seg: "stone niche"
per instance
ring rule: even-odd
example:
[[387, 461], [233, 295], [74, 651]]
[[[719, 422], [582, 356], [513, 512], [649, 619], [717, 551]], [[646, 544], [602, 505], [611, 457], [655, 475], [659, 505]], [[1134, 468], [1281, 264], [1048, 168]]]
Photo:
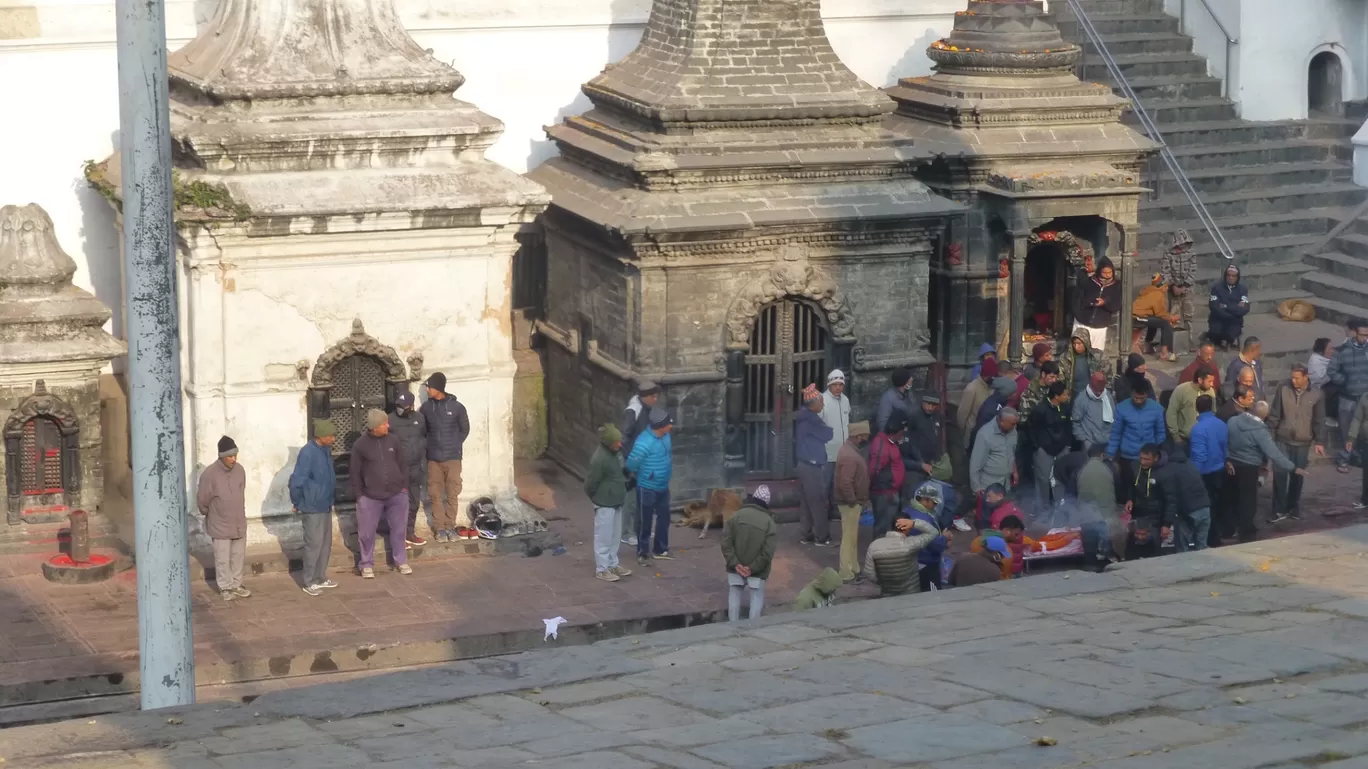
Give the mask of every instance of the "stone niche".
[[926, 313], [929, 263], [948, 241], [962, 207], [930, 193], [913, 175], [917, 152], [910, 141], [897, 141], [881, 124], [895, 103], [849, 71], [829, 47], [816, 0], [656, 0], [639, 48], [583, 87], [594, 108], [547, 130], [562, 153], [528, 174], [551, 191], [554, 202], [544, 218], [547, 249], [547, 312], [537, 328], [548, 342], [549, 454], [572, 469], [583, 468], [595, 446], [595, 425], [618, 420], [637, 380], [661, 383], [664, 401], [675, 414], [673, 495], [679, 500], [702, 497], [710, 489], [793, 476], [791, 419], [801, 390], [837, 366], [848, 371], [858, 418], [871, 411], [895, 366], [926, 367], [932, 362]]
[[112, 313], [97, 298], [71, 284], [77, 266], [55, 240], [51, 221], [41, 206], [0, 206], [0, 426], [0, 470], [5, 480], [5, 492], [1, 500], [10, 534], [19, 537], [33, 524], [64, 524], [71, 510], [84, 509], [90, 514], [95, 537], [105, 535], [108, 524], [100, 513], [104, 487], [99, 389], [100, 372], [110, 360], [124, 354], [125, 346], [102, 329]]
[[[545, 526], [533, 512], [518, 503], [514, 483], [511, 413], [514, 372], [509, 286], [515, 235], [545, 207], [548, 197], [539, 186], [483, 157], [502, 131], [502, 123], [452, 95], [464, 78], [415, 43], [399, 23], [389, 0], [225, 0], [203, 34], [170, 56], [172, 131], [177, 165], [180, 295], [188, 482], [217, 457], [216, 442], [225, 434], [235, 438], [246, 473], [250, 545], [298, 548], [301, 536], [286, 484], [313, 417], [332, 416], [344, 435], [336, 455], [340, 510], [348, 507], [347, 453], [366, 408], [387, 409], [404, 388], [426, 397], [416, 380], [438, 370], [469, 412], [472, 433], [465, 446], [462, 506], [479, 496], [494, 497], [513, 529]], [[117, 191], [117, 158], [110, 159], [104, 176]]]

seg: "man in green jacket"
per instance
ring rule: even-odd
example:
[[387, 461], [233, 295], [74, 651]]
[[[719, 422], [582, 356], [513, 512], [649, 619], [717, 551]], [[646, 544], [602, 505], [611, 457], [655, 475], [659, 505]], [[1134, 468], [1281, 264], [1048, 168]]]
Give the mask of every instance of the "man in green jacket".
[[615, 582], [633, 573], [618, 563], [618, 548], [621, 535], [622, 509], [626, 496], [626, 485], [621, 454], [622, 436], [618, 428], [609, 422], [598, 429], [600, 443], [590, 461], [584, 484], [585, 491], [595, 507], [594, 524], [594, 550], [596, 578], [608, 582]]
[[768, 486], [762, 484], [746, 499], [744, 504], [724, 527], [721, 548], [725, 559], [729, 589], [729, 621], [739, 621], [742, 593], [749, 593], [748, 616], [751, 620], [760, 617], [763, 611], [765, 583], [769, 575], [777, 544], [778, 529], [769, 511], [771, 493]]

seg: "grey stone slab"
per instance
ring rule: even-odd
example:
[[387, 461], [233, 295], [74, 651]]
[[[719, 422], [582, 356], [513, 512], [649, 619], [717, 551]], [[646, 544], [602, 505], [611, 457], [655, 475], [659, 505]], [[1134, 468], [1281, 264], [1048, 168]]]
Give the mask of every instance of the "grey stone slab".
[[948, 664], [946, 673], [949, 679], [986, 691], [1046, 708], [1083, 717], [1110, 717], [1143, 710], [1152, 706], [1152, 699], [1057, 679], [1035, 673], [1025, 669], [989, 668], [957, 660]]
[[[465, 704], [440, 705], [414, 709], [389, 715], [394, 722], [404, 722], [410, 730], [429, 728], [448, 728], [466, 731], [498, 728], [501, 724], [497, 718], [488, 714], [479, 712]], [[385, 714], [376, 718], [386, 718]]]
[[891, 761], [909, 761], [930, 762], [995, 751], [1026, 745], [1029, 739], [1009, 729], [959, 714], [945, 714], [936, 716], [852, 729], [842, 742], [865, 755]]
[[1368, 699], [1348, 694], [1327, 692], [1279, 699], [1270, 699], [1257, 704], [1259, 709], [1290, 719], [1296, 719], [1323, 726], [1345, 726], [1368, 722]]
[[1287, 623], [1291, 625], [1302, 625], [1329, 621], [1337, 618], [1336, 615], [1324, 612], [1312, 611], [1285, 610], [1270, 613], [1265, 616], [1269, 619]]
[[1368, 769], [1368, 755], [1364, 755], [1321, 764], [1320, 769]]
[[1313, 682], [1311, 686], [1329, 691], [1352, 693], [1361, 693], [1368, 692], [1368, 673], [1360, 673], [1333, 677]]
[[1029, 721], [1039, 718], [1043, 719], [1047, 715], [1045, 710], [1028, 704], [1005, 699], [988, 699], [956, 706], [949, 709], [949, 712], [966, 715], [980, 720], [999, 725], [1005, 725]]
[[874, 644], [875, 648], [855, 655], [858, 659], [871, 660], [876, 662], [907, 667], [925, 667], [952, 658], [952, 655], [908, 646], [881, 646]]
[[687, 725], [713, 720], [704, 715], [658, 698], [646, 696], [637, 696], [607, 701], [603, 703], [572, 707], [559, 711], [560, 715], [582, 722], [601, 730], [612, 731], [635, 731]]
[[[1073, 618], [1078, 622], [1095, 631], [1116, 632], [1141, 632], [1163, 627], [1179, 626], [1185, 624], [1183, 620], [1159, 616], [1143, 615], [1125, 610], [1112, 611], [1084, 614]], [[1129, 609], [1136, 610], [1142, 607], [1152, 607], [1154, 604], [1135, 604]]]
[[[844, 687], [801, 680], [784, 675], [772, 675], [762, 671], [731, 671], [718, 668], [728, 674], [721, 679], [711, 678], [692, 683], [686, 682], [653, 692], [658, 696], [694, 709], [723, 715], [836, 694], [844, 693]], [[744, 697], [737, 696], [737, 692], [746, 692]]]
[[465, 701], [461, 704], [480, 713], [496, 718], [502, 721], [536, 719], [549, 715], [552, 711], [537, 702], [513, 695], [499, 694], [473, 698]]
[[721, 769], [721, 765], [689, 754], [681, 750], [672, 750], [651, 746], [624, 747], [623, 752], [671, 769]]
[[1122, 721], [1103, 728], [1095, 735], [1076, 744], [1072, 741], [1066, 744], [1077, 752], [1094, 760], [1123, 757], [1148, 750], [1161, 752], [1166, 748], [1171, 750], [1184, 745], [1200, 743], [1222, 738], [1235, 732], [1235, 726], [1223, 727], [1199, 724], [1184, 719], [1165, 716], [1153, 716]]
[[1343, 732], [1290, 722], [1246, 725], [1233, 735], [1222, 739], [1169, 751], [1103, 762], [1096, 765], [1108, 769], [1212, 769], [1252, 769], [1282, 762], [1302, 760], [1319, 754], [1327, 744], [1345, 736]]
[[1253, 588], [1241, 595], [1267, 602], [1279, 608], [1299, 610], [1343, 598], [1342, 594], [1335, 593], [1332, 589], [1298, 585], [1278, 587], [1265, 587]]
[[[460, 760], [459, 766], [474, 769], [481, 767], [500, 767], [537, 759], [536, 755], [528, 751], [508, 746], [471, 750], [466, 749], [459, 752]], [[444, 769], [449, 766], [451, 760], [451, 754], [437, 756], [438, 765]], [[394, 769], [404, 769], [397, 765]]]
[[1172, 649], [1158, 649], [1150, 648], [1118, 654], [1113, 659], [1116, 664], [1197, 683], [1223, 686], [1268, 680], [1275, 676], [1272, 670], [1228, 661], [1220, 657], [1215, 647], [1210, 655]]
[[962, 686], [949, 680], [939, 680], [926, 676], [899, 674], [886, 663], [856, 658], [852, 659], [832, 658], [809, 664], [791, 672], [791, 676], [818, 683], [842, 687], [851, 691], [891, 695], [899, 698], [937, 707], [948, 707], [990, 697], [989, 693]]
[[1362, 641], [1368, 637], [1368, 622], [1352, 619], [1336, 619], [1325, 622], [1249, 635], [1248, 639], [1306, 648], [1361, 662], [1368, 662], [1368, 645]]
[[649, 658], [652, 663], [658, 667], [665, 667], [703, 663], [708, 663], [731, 659], [743, 655], [742, 651], [729, 645], [718, 643], [705, 643], [685, 647], [656, 655]]
[[[1158, 628], [1150, 631], [1160, 636], [1185, 639], [1191, 641], [1214, 638], [1236, 634], [1243, 631], [1236, 628], [1211, 624], [1213, 625], [1183, 625], [1174, 627]], [[1237, 615], [1230, 618], [1235, 619], [1242, 618]]]
[[1122, 589], [1128, 586], [1127, 582], [1114, 574], [1065, 571], [1033, 576], [1029, 579], [1012, 580], [999, 583], [993, 586], [996, 592], [1017, 597], [1021, 599], [1047, 599], [1065, 596], [1080, 596], [1092, 593], [1103, 593], [1107, 591]]
[[207, 737], [200, 742], [210, 754], [221, 755], [335, 743], [336, 737], [298, 719], [286, 719], [278, 722], [222, 730], [218, 736]]
[[[1207, 624], [1216, 626], [1220, 628], [1249, 632], [1256, 632], [1283, 629], [1291, 626], [1295, 623], [1274, 619], [1268, 614], [1260, 615], [1234, 615], [1218, 617], [1207, 620]], [[1199, 628], [1203, 626], [1187, 626]]]
[[1064, 745], [1079, 744], [1098, 737], [1104, 733], [1103, 727], [1071, 716], [1053, 715], [1009, 725], [1007, 728], [1032, 740], [1047, 736], [1052, 737]]
[[224, 756], [215, 759], [223, 769], [351, 769], [368, 765], [371, 761], [364, 753], [352, 747], [330, 744], [282, 748]]
[[586, 752], [600, 751], [630, 745], [637, 745], [642, 742], [636, 734], [622, 731], [587, 731], [560, 735], [556, 737], [531, 741], [519, 745], [521, 749], [537, 756], [556, 757]]
[[863, 693], [828, 696], [771, 708], [740, 713], [737, 717], [756, 722], [772, 731], [805, 732], [815, 733], [827, 729], [845, 729], [936, 714], [935, 709], [885, 696]]
[[634, 688], [615, 679], [605, 679], [583, 683], [524, 692], [522, 696], [534, 702], [543, 703], [554, 706], [580, 704], [635, 693]]
[[646, 761], [622, 752], [612, 751], [601, 751], [584, 753], [568, 756], [557, 756], [553, 758], [555, 769], [654, 769], [656, 765], [652, 762]]
[[1052, 598], [1038, 598], [1031, 601], [1029, 606], [1032, 610], [1050, 614], [1073, 614], [1103, 612], [1124, 609], [1128, 604], [1109, 594], [1068, 595]]
[[1202, 621], [1212, 617], [1228, 615], [1234, 613], [1226, 609], [1213, 606], [1198, 606], [1183, 602], [1162, 602], [1156, 603], [1139, 604], [1128, 608], [1129, 612], [1153, 617], [1180, 620], [1186, 622]]
[[1036, 663], [1030, 666], [1031, 671], [1055, 678], [1133, 695], [1147, 699], [1156, 699], [1193, 688], [1191, 682], [1103, 662], [1083, 659], [1073, 659], [1063, 661]]
[[1217, 726], [1252, 724], [1287, 724], [1290, 720], [1249, 705], [1239, 705], [1228, 702], [1226, 704], [1185, 713], [1183, 717], [1191, 719], [1194, 723]]
[[723, 742], [697, 748], [691, 752], [722, 765], [739, 769], [769, 769], [773, 767], [822, 761], [840, 756], [844, 753], [841, 747], [817, 736], [788, 734], [780, 736], [763, 736]]
[[436, 728], [425, 723], [415, 721], [406, 714], [383, 714], [316, 724], [315, 728], [337, 738], [343, 742], [368, 737], [380, 737], [416, 733]]
[[1082, 763], [1084, 758], [1063, 744], [1049, 747], [1031, 745], [1002, 751], [963, 756], [947, 761], [930, 764], [930, 769], [1057, 769]]
[[719, 663], [722, 667], [734, 670], [752, 670], [795, 669], [799, 665], [815, 661], [821, 658], [814, 653], [792, 649], [784, 649], [779, 651], [753, 656], [747, 656], [726, 660]]
[[730, 623], [713, 623], [672, 630], [624, 637], [597, 642], [588, 648], [609, 652], [638, 651], [652, 648], [681, 647], [689, 644], [721, 640], [738, 635], [742, 632], [739, 627]]
[[636, 735], [642, 742], [656, 744], [689, 748], [696, 746], [741, 739], [765, 734], [765, 728], [759, 724], [736, 717], [731, 717], [685, 726], [679, 726], [640, 732]]
[[832, 634], [829, 630], [804, 624], [788, 622], [779, 624], [747, 630], [746, 634], [780, 644], [789, 645], [817, 639], [829, 638]]
[[1242, 699], [1247, 703], [1259, 703], [1264, 701], [1285, 699], [1290, 695], [1294, 697], [1323, 693], [1319, 690], [1308, 685], [1283, 681], [1278, 683], [1271, 683], [1229, 688], [1221, 691], [1228, 697]]
[[878, 643], [858, 638], [843, 636], [837, 636], [792, 644], [793, 649], [811, 653], [821, 656], [849, 656], [871, 651], [875, 649], [884, 648]]

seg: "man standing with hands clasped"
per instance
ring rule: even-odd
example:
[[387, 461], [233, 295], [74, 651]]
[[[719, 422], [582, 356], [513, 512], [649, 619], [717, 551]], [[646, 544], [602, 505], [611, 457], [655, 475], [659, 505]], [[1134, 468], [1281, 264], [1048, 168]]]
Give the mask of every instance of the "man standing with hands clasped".
[[304, 542], [304, 554], [301, 578], [304, 593], [313, 596], [321, 595], [322, 590], [339, 586], [326, 576], [332, 545], [332, 514], [336, 481], [331, 449], [336, 440], [335, 427], [331, 420], [320, 419], [314, 421], [313, 438], [299, 452], [294, 470], [289, 478], [288, 487], [294, 511], [300, 515]]
[[251, 596], [251, 592], [242, 586], [243, 569], [245, 556], [245, 472], [237, 460], [238, 448], [233, 439], [225, 435], [218, 442], [218, 459], [201, 472], [196, 497], [197, 507], [205, 519], [204, 526], [207, 534], [212, 540], [215, 564], [215, 580], [223, 600], [228, 601]]

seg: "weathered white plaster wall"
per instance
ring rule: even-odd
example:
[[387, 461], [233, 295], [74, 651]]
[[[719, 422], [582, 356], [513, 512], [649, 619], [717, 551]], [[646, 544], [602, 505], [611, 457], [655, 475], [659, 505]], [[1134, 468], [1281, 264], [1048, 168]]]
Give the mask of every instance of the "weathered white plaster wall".
[[448, 387], [468, 409], [472, 432], [464, 447], [462, 499], [504, 495], [514, 487], [511, 419], [513, 374], [508, 296], [514, 226], [413, 231], [382, 231], [262, 238], [201, 234], [190, 238], [192, 254], [181, 259], [180, 302], [187, 343], [183, 348], [187, 467], [192, 489], [200, 471], [217, 458], [218, 437], [231, 434], [240, 447], [240, 462], [246, 470], [250, 544], [299, 543], [298, 519], [291, 512], [287, 481], [305, 437], [308, 381], [297, 377], [296, 362], [305, 361], [311, 369], [318, 356], [351, 333], [353, 319], [360, 318], [368, 335], [391, 347], [405, 360], [415, 351], [424, 355], [423, 376], [439, 370], [447, 375]]
[[[117, 236], [109, 206], [83, 183], [82, 161], [106, 157], [117, 149], [118, 104], [113, 0], [14, 0], [0, 3], [0, 81], [6, 87], [6, 104], [23, 112], [24, 120], [0, 120], [0, 202], [43, 204], [52, 217], [59, 239], [79, 264], [75, 283], [92, 291], [115, 311], [109, 330], [122, 339], [122, 296]], [[457, 95], [505, 122], [506, 132], [487, 157], [521, 173], [554, 153], [541, 128], [589, 107], [579, 86], [635, 47], [649, 12], [650, 0], [395, 0], [402, 19], [415, 38], [462, 72], [468, 80]], [[825, 0], [823, 8], [833, 46], [857, 74], [876, 85], [891, 85], [897, 77], [929, 73], [930, 64], [923, 51], [934, 40], [949, 33], [954, 11], [962, 9], [962, 0]], [[169, 46], [181, 46], [211, 19], [217, 0], [167, 0]]]
[[1253, 120], [1303, 119], [1307, 117], [1308, 68], [1313, 56], [1322, 50], [1331, 50], [1340, 57], [1343, 70], [1345, 100], [1361, 99], [1368, 95], [1363, 86], [1368, 72], [1368, 9], [1359, 0], [1303, 0], [1291, 5], [1273, 0], [1241, 0], [1239, 77], [1237, 85], [1242, 117]]

